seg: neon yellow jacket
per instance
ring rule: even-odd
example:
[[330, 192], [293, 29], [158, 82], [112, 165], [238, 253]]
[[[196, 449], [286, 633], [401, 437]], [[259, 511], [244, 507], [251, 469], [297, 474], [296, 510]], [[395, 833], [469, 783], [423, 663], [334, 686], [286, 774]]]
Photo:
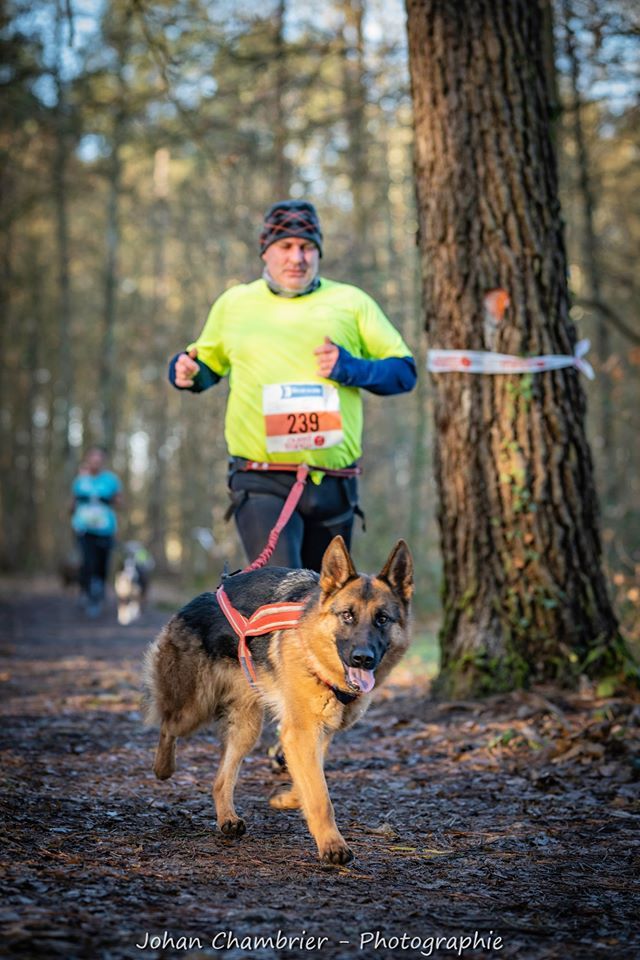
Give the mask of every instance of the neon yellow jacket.
[[[313, 352], [327, 337], [353, 357], [368, 360], [412, 357], [409, 348], [374, 300], [359, 288], [322, 278], [319, 288], [311, 294], [290, 299], [273, 294], [263, 279], [230, 288], [214, 302], [201, 334], [187, 349], [197, 348], [197, 357], [219, 377], [230, 376], [230, 389], [225, 422], [225, 438], [231, 455], [258, 461], [301, 463], [341, 469], [360, 458], [363, 423], [362, 403], [358, 387], [324, 379], [316, 374], [317, 360]], [[276, 453], [267, 453], [264, 416], [262, 406], [264, 385], [285, 383], [325, 383], [337, 387], [344, 434], [343, 440], [336, 446]]]

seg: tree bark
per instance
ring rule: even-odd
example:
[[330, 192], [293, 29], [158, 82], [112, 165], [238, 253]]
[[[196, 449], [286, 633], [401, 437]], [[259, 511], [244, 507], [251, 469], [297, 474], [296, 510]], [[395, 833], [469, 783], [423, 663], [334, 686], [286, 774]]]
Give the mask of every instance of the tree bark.
[[550, 124], [550, 133], [555, 148], [557, 145], [557, 135], [558, 119], [561, 113], [561, 107], [557, 73], [554, 28], [554, 0], [539, 0], [542, 16], [542, 25], [543, 45], [542, 50], [547, 99]]
[[[527, 376], [450, 373], [433, 376], [435, 421], [434, 454], [444, 572], [441, 691], [458, 695], [517, 687], [531, 680], [554, 679], [571, 684], [588, 661], [591, 672], [606, 671], [617, 658], [617, 625], [602, 572], [598, 511], [591, 457], [585, 435], [585, 399], [576, 369]], [[519, 355], [572, 354], [576, 335], [569, 319], [565, 252], [548, 113], [542, 47], [543, 23], [539, 5], [523, 0], [498, 5], [491, 0], [407, 0], [409, 45], [416, 134], [415, 159], [426, 325], [430, 348], [487, 350]], [[489, 323], [483, 313], [483, 296], [494, 287], [506, 289], [512, 304], [501, 323]]]
[[153, 177], [153, 193], [154, 197], [152, 215], [154, 242], [153, 290], [149, 328], [154, 331], [154, 346], [159, 374], [156, 385], [154, 411], [152, 422], [151, 473], [148, 514], [151, 534], [150, 549], [159, 570], [165, 572], [167, 564], [166, 547], [167, 525], [167, 465], [166, 446], [169, 425], [166, 380], [163, 375], [168, 352], [167, 309], [167, 292], [168, 280], [166, 258], [166, 244], [169, 233], [169, 207], [168, 202], [170, 153], [165, 147], [155, 151]]
[[286, 199], [289, 195], [291, 174], [290, 164], [285, 153], [288, 141], [288, 128], [285, 98], [288, 76], [287, 54], [285, 32], [285, 25], [287, 9], [286, 0], [279, 0], [275, 20], [275, 43], [276, 53], [274, 93], [275, 99], [274, 148], [275, 171], [274, 197]]
[[[16, 562], [12, 531], [15, 520], [14, 506], [16, 497], [15, 460], [15, 426], [14, 417], [16, 388], [11, 389], [6, 369], [0, 381], [0, 472], [4, 480], [0, 487], [0, 570], [12, 569]], [[12, 250], [13, 242], [13, 226], [8, 217], [0, 234], [0, 315], [4, 318], [0, 328], [0, 352], [6, 364], [10, 355], [11, 332], [14, 328], [15, 314], [11, 300], [11, 290], [14, 283]], [[5, 164], [0, 164], [0, 209], [6, 210], [13, 183]]]
[[116, 117], [111, 157], [109, 161], [107, 215], [106, 254], [104, 282], [104, 327], [100, 374], [100, 389], [102, 434], [101, 441], [109, 451], [113, 450], [115, 444], [117, 399], [119, 378], [117, 368], [116, 330], [117, 308], [118, 260], [121, 236], [119, 214], [122, 167], [120, 155], [122, 130], [124, 119], [119, 110]]
[[30, 291], [31, 308], [25, 321], [24, 364], [22, 375], [22, 402], [19, 416], [22, 421], [20, 435], [24, 461], [24, 466], [21, 472], [20, 508], [22, 513], [20, 526], [22, 533], [18, 547], [21, 553], [21, 559], [26, 569], [36, 569], [40, 550], [37, 464], [38, 450], [35, 418], [37, 394], [33, 384], [33, 375], [39, 366], [39, 347], [45, 327], [43, 313], [44, 296], [43, 273], [38, 243], [34, 242], [31, 246], [30, 262], [35, 266]]
[[131, 44], [131, 23], [134, 7], [127, 5], [122, 12], [113, 7], [113, 45], [118, 54], [116, 95], [112, 104], [113, 124], [111, 135], [111, 149], [107, 170], [108, 191], [107, 200], [106, 248], [104, 282], [104, 306], [103, 337], [100, 371], [101, 442], [112, 452], [115, 448], [120, 392], [122, 380], [118, 364], [117, 337], [119, 264], [121, 241], [120, 209], [123, 171], [122, 151], [130, 115], [129, 101], [130, 93], [127, 78]]
[[343, 33], [342, 66], [345, 113], [349, 137], [349, 172], [353, 202], [354, 236], [351, 249], [353, 259], [366, 273], [373, 269], [374, 246], [368, 242], [369, 210], [369, 181], [367, 159], [367, 140], [366, 115], [367, 95], [365, 75], [364, 0], [345, 0], [343, 7], [344, 24]]
[[72, 349], [72, 304], [70, 270], [70, 245], [68, 189], [68, 159], [70, 151], [69, 109], [66, 85], [63, 79], [63, 20], [65, 15], [60, 3], [56, 3], [55, 37], [56, 57], [54, 76], [57, 98], [55, 113], [55, 147], [52, 172], [53, 196], [55, 207], [58, 280], [58, 332], [59, 342], [56, 393], [56, 402], [61, 424], [55, 443], [60, 452], [62, 489], [61, 494], [68, 495], [74, 474], [74, 458], [69, 439], [70, 418], [75, 396], [75, 378]]

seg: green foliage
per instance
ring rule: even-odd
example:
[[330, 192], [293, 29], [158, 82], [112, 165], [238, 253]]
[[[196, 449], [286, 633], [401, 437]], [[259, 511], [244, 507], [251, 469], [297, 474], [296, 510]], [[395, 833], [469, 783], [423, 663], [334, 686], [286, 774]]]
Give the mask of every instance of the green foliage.
[[523, 657], [514, 651], [502, 657], [492, 657], [486, 649], [479, 649], [473, 652], [465, 654], [458, 658], [443, 661], [442, 670], [434, 685], [435, 696], [452, 698], [473, 697], [482, 697], [527, 686], [531, 675], [531, 667]]
[[[553, 680], [561, 686], [576, 687], [580, 679], [585, 676], [594, 680], [596, 696], [609, 697], [627, 688], [640, 686], [640, 667], [620, 634], [610, 643], [596, 642], [582, 659], [572, 649], [554, 644], [555, 651], [552, 655], [544, 653], [544, 638], [532, 639], [528, 624], [522, 617], [513, 633], [506, 625], [505, 639], [508, 653], [500, 657], [491, 656], [486, 649], [480, 648], [454, 659], [444, 659], [443, 670], [434, 686], [437, 696], [455, 697], [474, 696], [481, 697], [496, 693], [527, 687], [534, 681]], [[518, 637], [527, 639], [528, 650], [538, 650], [535, 660], [519, 651]]]
[[579, 665], [579, 673], [592, 677], [597, 681], [596, 691], [598, 696], [607, 697], [626, 687], [632, 686], [636, 688], [640, 686], [640, 666], [623, 637], [619, 633], [611, 643], [595, 642]]

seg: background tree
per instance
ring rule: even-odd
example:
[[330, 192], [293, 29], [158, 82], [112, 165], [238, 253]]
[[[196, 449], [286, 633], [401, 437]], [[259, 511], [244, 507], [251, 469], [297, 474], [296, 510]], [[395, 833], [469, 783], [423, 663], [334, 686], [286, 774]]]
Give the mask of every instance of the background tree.
[[[416, 243], [412, 118], [402, 0], [332, 0], [313, 9], [297, 0], [120, 0], [91, 6], [58, 0], [5, 0], [0, 21], [2, 111], [0, 115], [0, 273], [2, 373], [0, 377], [0, 569], [52, 571], [69, 546], [67, 471], [75, 469], [83, 447], [112, 435], [112, 462], [127, 486], [121, 534], [154, 544], [163, 575], [174, 577], [185, 597], [216, 579], [225, 556], [237, 567], [241, 559], [232, 527], [224, 523], [226, 455], [221, 426], [227, 386], [221, 384], [201, 398], [183, 397], [166, 385], [166, 358], [197, 333], [212, 301], [229, 283], [254, 279], [261, 268], [255, 245], [261, 213], [281, 190], [315, 201], [326, 233], [324, 275], [361, 285], [378, 299], [413, 348], [422, 372], [426, 345], [419, 306], [420, 272]], [[631, 0], [572, 0], [582, 124], [595, 207], [602, 304], [598, 311], [589, 303], [571, 85], [562, 2], [554, 10], [561, 186], [566, 219], [574, 324], [594, 340], [602, 318], [609, 325], [611, 349], [589, 391], [596, 410], [603, 373], [610, 379], [613, 444], [605, 455], [600, 421], [590, 413], [587, 424], [600, 484], [612, 472], [625, 480], [603, 498], [603, 538], [617, 603], [627, 633], [639, 632], [640, 454], [635, 440], [640, 358], [640, 288], [636, 279], [636, 251], [640, 242], [637, 11]], [[423, 373], [413, 394], [397, 398], [365, 397], [367, 424], [362, 491], [368, 532], [355, 538], [356, 560], [366, 567], [400, 534], [409, 537], [417, 559], [420, 636], [438, 625], [441, 570], [431, 452], [433, 389]], [[157, 166], [168, 150], [162, 197], [158, 193]], [[110, 400], [105, 411], [99, 390], [101, 364]], [[216, 541], [205, 550], [204, 528]], [[107, 317], [112, 329], [105, 353]]]
[[[628, 450], [631, 437], [630, 424], [624, 412], [628, 404], [637, 402], [638, 379], [632, 375], [635, 363], [633, 348], [640, 344], [640, 325], [635, 321], [639, 304], [637, 285], [631, 280], [628, 242], [636, 242], [627, 232], [635, 217], [627, 214], [637, 208], [631, 192], [637, 184], [633, 151], [633, 117], [637, 115], [639, 18], [637, 8], [625, 1], [594, 4], [585, 0], [562, 0], [556, 11], [561, 88], [564, 105], [560, 128], [560, 175], [570, 257], [570, 283], [573, 301], [572, 317], [581, 324], [594, 343], [599, 386], [590, 423], [591, 442], [597, 451], [596, 469], [603, 507], [606, 556], [610, 563], [619, 564], [638, 541], [640, 534], [635, 519], [625, 508], [629, 483], [636, 484], [629, 470]], [[619, 523], [624, 513], [627, 523]]]
[[[441, 689], [457, 694], [516, 686], [534, 678], [572, 682], [579, 668], [602, 674], [617, 664], [617, 627], [602, 571], [598, 512], [590, 452], [586, 441], [584, 395], [575, 368], [536, 376], [445, 374], [435, 376], [435, 460], [444, 573]], [[540, 6], [520, 0], [501, 6], [487, 0], [408, 0], [410, 62], [416, 129], [415, 156], [427, 331], [431, 348], [493, 350], [514, 355], [572, 354], [576, 338], [569, 316], [566, 263], [549, 120]], [[497, 287], [508, 290], [512, 305], [497, 328], [483, 319], [484, 294]]]

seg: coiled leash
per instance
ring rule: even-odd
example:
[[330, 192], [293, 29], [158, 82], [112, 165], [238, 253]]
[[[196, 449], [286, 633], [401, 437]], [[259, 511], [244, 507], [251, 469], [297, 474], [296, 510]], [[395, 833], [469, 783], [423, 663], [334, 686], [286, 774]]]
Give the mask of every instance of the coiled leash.
[[[303, 463], [296, 467], [296, 479], [286, 499], [280, 514], [268, 537], [266, 546], [256, 559], [249, 565], [241, 571], [248, 572], [259, 569], [267, 564], [275, 549], [281, 533], [293, 514], [304, 490], [309, 472], [309, 464]], [[268, 469], [273, 465], [265, 464], [255, 464], [251, 462], [244, 469]]]
[[305, 463], [295, 464], [247, 461], [242, 463], [236, 468], [241, 471], [280, 472], [296, 473], [296, 480], [290, 490], [280, 514], [268, 537], [267, 544], [258, 557], [240, 572], [244, 573], [259, 569], [267, 564], [273, 554], [281, 533], [293, 514], [302, 496], [310, 470], [317, 470], [329, 476], [342, 477], [356, 477], [362, 472], [360, 466], [337, 469], [311, 466]]

